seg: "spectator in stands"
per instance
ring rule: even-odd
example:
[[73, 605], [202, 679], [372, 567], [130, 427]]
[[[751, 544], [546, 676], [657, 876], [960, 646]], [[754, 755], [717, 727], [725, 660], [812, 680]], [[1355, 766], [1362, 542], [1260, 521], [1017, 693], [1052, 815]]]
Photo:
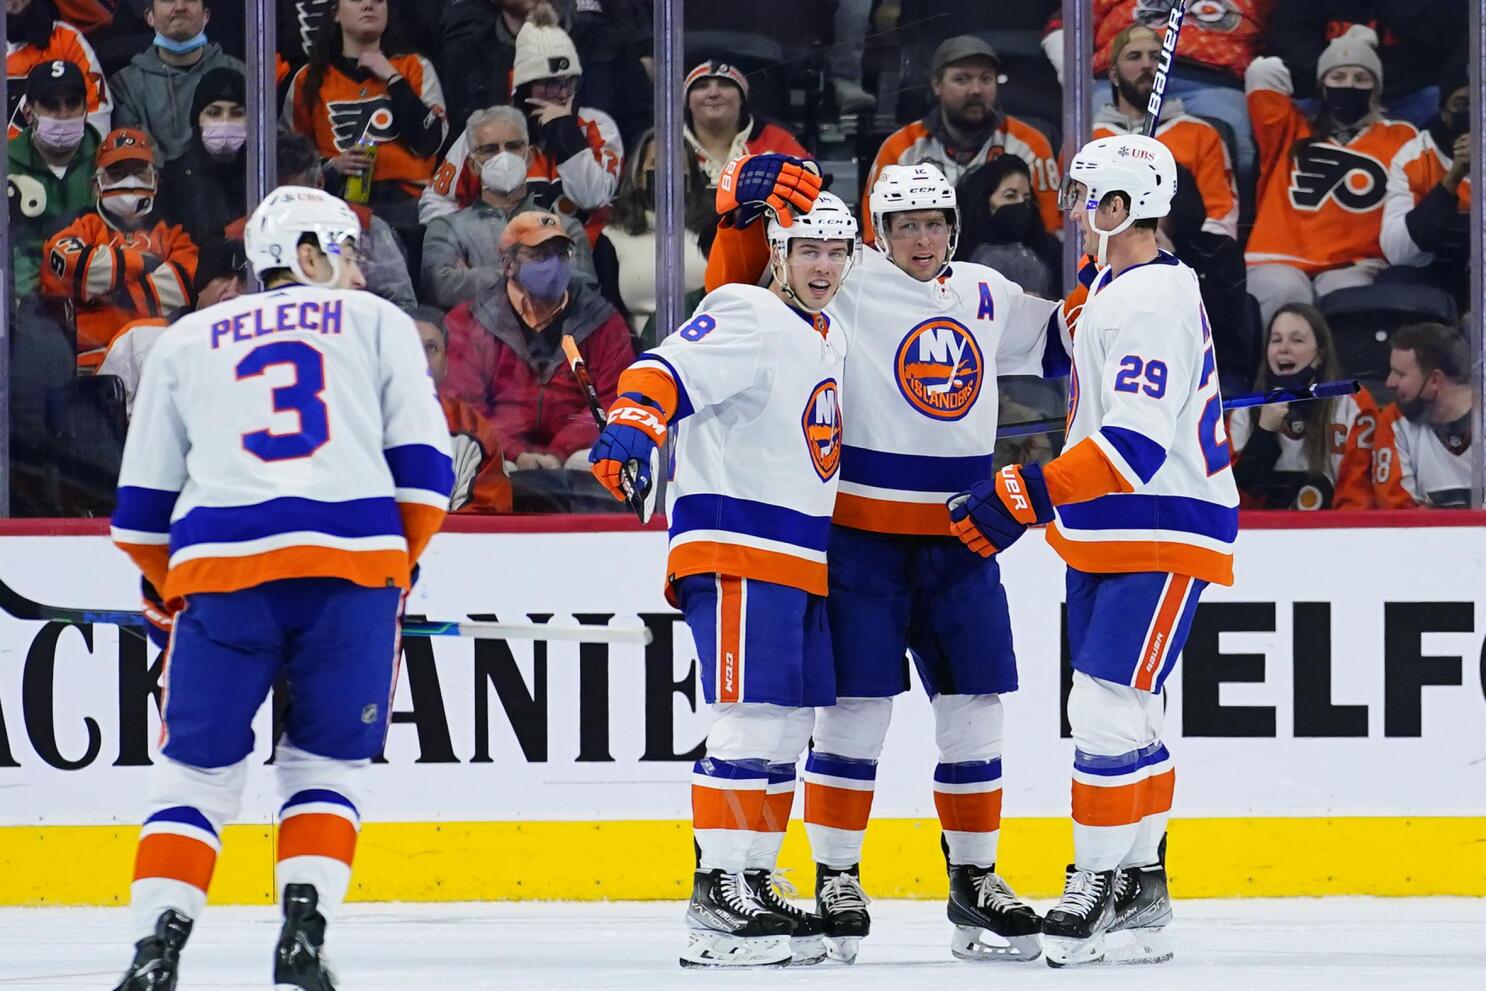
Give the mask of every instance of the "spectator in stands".
[[1456, 328], [1433, 322], [1402, 327], [1392, 335], [1387, 386], [1396, 398], [1380, 415], [1373, 450], [1373, 488], [1375, 505], [1381, 508], [1469, 508], [1472, 483], [1473, 401], [1471, 379], [1471, 353], [1467, 336]]
[[246, 75], [244, 64], [207, 40], [206, 29], [212, 15], [204, 0], [150, 0], [144, 18], [156, 32], [154, 43], [113, 76], [110, 82], [115, 107], [113, 121], [115, 127], [140, 129], [151, 136], [164, 162], [178, 157], [189, 145], [192, 129], [191, 107], [195, 88], [210, 69], [230, 67]]
[[[511, 104], [527, 115], [531, 149], [527, 183], [541, 209], [579, 217], [585, 224], [591, 245], [602, 227], [604, 210], [616, 194], [623, 153], [622, 141], [616, 124], [607, 114], [590, 107], [574, 108], [583, 70], [571, 38], [557, 24], [557, 15], [551, 5], [543, 3], [532, 12], [517, 37], [511, 83]], [[469, 137], [467, 128], [450, 148], [419, 208], [424, 223], [475, 202], [484, 184], [468, 160]]]
[[[442, 394], [440, 398], [451, 437], [455, 477], [449, 508], [451, 512], [480, 513], [510, 513], [512, 508], [512, 488], [504, 466], [504, 457], [498, 436], [487, 420], [465, 401]], [[413, 315], [436, 388], [442, 385], [448, 373], [448, 334], [443, 311], [433, 307], [419, 306]]]
[[197, 265], [198, 248], [182, 228], [166, 224], [155, 216], [154, 206], [158, 188], [155, 147], [147, 133], [120, 127], [105, 137], [97, 154], [93, 184], [98, 205], [47, 240], [40, 287], [43, 297], [70, 306], [80, 367], [97, 367], [113, 337], [131, 320], [144, 316], [170, 316], [192, 304], [192, 283]]
[[[656, 139], [653, 131], [642, 135], [627, 161], [621, 186], [605, 234], [613, 245], [617, 260], [617, 288], [633, 332], [641, 334], [655, 314], [657, 286], [655, 267], [656, 247]], [[711, 231], [716, 225], [712, 191], [697, 159], [688, 155], [684, 168], [685, 202], [683, 257], [686, 290], [693, 293], [703, 287], [706, 263], [700, 244], [702, 233]]]
[[[649, 125], [653, 91], [639, 56], [650, 47], [653, 15], [647, 3], [606, 1], [568, 4], [557, 22], [572, 40], [584, 69], [582, 104], [601, 110], [616, 122], [624, 137], [633, 137]], [[462, 121], [476, 109], [503, 102], [508, 94], [519, 33], [539, 4], [532, 0], [474, 0], [448, 5], [442, 20], [445, 76], [452, 120]]]
[[1439, 286], [1454, 294], [1458, 305], [1466, 305], [1470, 284], [1470, 163], [1473, 138], [1470, 129], [1470, 91], [1464, 58], [1452, 58], [1442, 73], [1439, 88], [1441, 95], [1440, 111], [1426, 123], [1424, 130], [1395, 154], [1390, 170], [1380, 239], [1383, 252], [1393, 267], [1386, 274], [1390, 281], [1422, 282]]
[[528, 211], [509, 221], [500, 241], [506, 279], [473, 302], [462, 304], [449, 314], [449, 371], [440, 393], [466, 401], [493, 424], [505, 455], [519, 469], [559, 469], [567, 465], [586, 473], [586, 452], [598, 434], [583, 392], [567, 367], [560, 340], [571, 335], [587, 363], [602, 406], [613, 402], [619, 373], [634, 360], [629, 330], [622, 318], [587, 281], [571, 280], [571, 254], [574, 243], [557, 214]]
[[1250, 113], [1259, 149], [1259, 199], [1255, 224], [1247, 246], [1249, 292], [1258, 299], [1265, 325], [1285, 302], [1312, 302], [1335, 289], [1371, 284], [1386, 264], [1379, 242], [1389, 166], [1398, 150], [1418, 135], [1412, 124], [1383, 118], [1380, 101], [1382, 70], [1371, 30], [1355, 27], [1329, 45], [1317, 66], [1323, 105], [1313, 118], [1307, 118], [1292, 100], [1293, 86], [1289, 69], [1277, 56], [1255, 59], [1246, 74]]
[[247, 134], [246, 83], [242, 73], [225, 66], [208, 71], [197, 85], [192, 102], [192, 137], [184, 153], [164, 165], [157, 211], [162, 220], [182, 226], [199, 245], [223, 235], [227, 227], [245, 215], [247, 190], [246, 145]]
[[804, 158], [812, 157], [783, 125], [767, 121], [750, 113], [748, 105], [749, 84], [743, 72], [729, 63], [713, 60], [698, 65], [689, 72], [684, 82], [685, 122], [684, 134], [711, 186], [716, 186], [727, 163], [745, 154], [778, 153]]
[[1260, 338], [1262, 331], [1258, 311], [1247, 291], [1247, 279], [1243, 252], [1234, 239], [1206, 228], [1208, 214], [1197, 182], [1184, 167], [1177, 165], [1177, 186], [1170, 212], [1158, 222], [1158, 244], [1190, 266], [1198, 278], [1203, 302], [1211, 327], [1221, 386], [1225, 394], [1249, 390], [1260, 358]]
[[[368, 291], [408, 311], [418, 305], [401, 239], [390, 225], [364, 205], [350, 204], [362, 225], [362, 232], [357, 241], [357, 261]], [[323, 169], [316, 147], [304, 136], [280, 130], [277, 143], [277, 176], [279, 185], [296, 185], [324, 189]]]
[[1004, 155], [962, 177], [956, 189], [961, 228], [955, 258], [992, 267], [1029, 293], [1049, 300], [1061, 296], [1062, 244], [1045, 230], [1033, 193], [1031, 172], [1024, 160], [1014, 155]]
[[[61, 60], [75, 64], [83, 76], [86, 89], [85, 100], [88, 123], [101, 135], [110, 131], [113, 106], [97, 56], [79, 28], [60, 19], [53, 0], [8, 0], [6, 7], [8, 43], [6, 73], [14, 87], [37, 66]], [[9, 101], [14, 109], [9, 122], [8, 138], [15, 138], [25, 125], [23, 95], [12, 90]]]
[[[1246, 67], [1266, 49], [1274, 31], [1270, 23], [1276, 9], [1294, 0], [1227, 0], [1214, 4], [1191, 4], [1179, 39], [1173, 71], [1167, 81], [1166, 98], [1181, 98], [1188, 115], [1224, 121], [1233, 132], [1237, 173], [1246, 189], [1255, 169], [1256, 149], [1251, 131], [1243, 84]], [[1096, 82], [1102, 82], [1110, 66], [1108, 56], [1114, 36], [1137, 22], [1162, 31], [1170, 9], [1170, 3], [1147, 0], [1093, 0], [1095, 55], [1093, 69]], [[1042, 45], [1062, 80], [1063, 76], [1062, 20], [1059, 12], [1049, 22], [1049, 31]], [[1096, 109], [1113, 96], [1096, 84], [1094, 99]]]
[[201, 246], [193, 287], [196, 297], [195, 307], [179, 309], [169, 320], [161, 317], [145, 317], [125, 325], [112, 340], [97, 371], [98, 375], [113, 375], [119, 378], [125, 391], [127, 411], [131, 412], [147, 355], [166, 327], [188, 313], [236, 298], [248, 292], [250, 272], [241, 240], [219, 237]]
[[[454, 214], [436, 218], [428, 224], [424, 245], [422, 283], [424, 297], [439, 307], [452, 308], [490, 292], [504, 281], [504, 263], [499, 244], [507, 223], [519, 213], [542, 210], [526, 180], [531, 158], [526, 116], [511, 106], [497, 106], [472, 114], [468, 129], [471, 167], [479, 171], [482, 185], [480, 199]], [[564, 229], [573, 240], [572, 261], [574, 275], [597, 282], [592, 253], [581, 223], [572, 216], [563, 217]]]
[[[1232, 164], [1222, 137], [1211, 124], [1187, 113], [1181, 98], [1168, 96], [1163, 103], [1155, 137], [1169, 148], [1177, 162], [1186, 168], [1199, 187], [1207, 212], [1204, 229], [1237, 239], [1239, 204]], [[1161, 36], [1152, 28], [1136, 23], [1120, 32], [1111, 44], [1108, 76], [1113, 102], [1102, 107], [1095, 113], [1091, 137], [1095, 139], [1120, 134], [1141, 133], [1161, 50]]]
[[[1243, 409], [1232, 413], [1228, 426], [1236, 479], [1245, 508], [1276, 509], [1364, 509], [1372, 506], [1371, 475], [1371, 447], [1378, 411], [1365, 389], [1357, 395]], [[1258, 369], [1257, 388], [1263, 392], [1273, 388], [1300, 389], [1319, 381], [1336, 381], [1343, 376], [1329, 327], [1320, 311], [1306, 304], [1289, 304], [1276, 313], [1270, 326], [1265, 358]]]
[[8, 142], [7, 192], [10, 206], [14, 292], [21, 298], [37, 290], [43, 258], [42, 247], [46, 240], [79, 213], [90, 208], [94, 200], [92, 179], [100, 137], [85, 120], [86, 86], [83, 74], [72, 61], [57, 60], [33, 66], [26, 80], [22, 116], [26, 128]]
[[438, 151], [447, 134], [441, 85], [433, 64], [423, 55], [410, 52], [388, 29], [390, 0], [338, 0], [332, 22], [319, 31], [310, 61], [293, 76], [285, 103], [285, 123], [295, 132], [311, 138], [333, 174], [324, 178], [329, 189], [344, 192], [344, 179], [371, 177], [368, 206], [389, 223], [410, 246], [421, 241], [416, 202], [432, 175]]
[[927, 160], [940, 168], [951, 182], [957, 183], [966, 173], [1004, 154], [1015, 154], [1027, 163], [1033, 179], [1033, 191], [1045, 229], [1062, 231], [1062, 216], [1058, 208], [1059, 168], [1047, 138], [1030, 125], [999, 111], [999, 58], [988, 43], [974, 35], [960, 35], [945, 40], [935, 51], [931, 63], [931, 85], [938, 105], [923, 119], [910, 123], [888, 137], [877, 154], [862, 193], [863, 238], [870, 241], [873, 234], [867, 203], [868, 196], [883, 166], [891, 164], [913, 165]]
[[1468, 35], [1468, 5], [1460, 0], [1284, 0], [1274, 5], [1270, 34], [1270, 50], [1284, 60], [1296, 82], [1296, 98], [1321, 97], [1321, 92], [1312, 90], [1310, 80], [1320, 78], [1317, 67], [1329, 42], [1354, 26], [1363, 26], [1373, 30], [1381, 40], [1378, 52], [1382, 68], [1382, 103], [1391, 117], [1422, 125], [1434, 112], [1442, 96], [1434, 89], [1439, 67], [1464, 46]]

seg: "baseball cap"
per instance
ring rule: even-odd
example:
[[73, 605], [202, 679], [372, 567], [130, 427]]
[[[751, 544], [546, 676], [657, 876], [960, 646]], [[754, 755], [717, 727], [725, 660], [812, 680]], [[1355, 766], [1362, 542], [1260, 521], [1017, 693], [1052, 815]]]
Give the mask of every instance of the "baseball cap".
[[26, 78], [25, 95], [28, 101], [34, 103], [49, 96], [60, 93], [70, 93], [80, 96], [86, 97], [86, 84], [81, 70], [75, 63], [60, 59], [40, 63], [31, 69]]
[[142, 131], [130, 128], [120, 128], [112, 131], [106, 136], [97, 153], [95, 166], [99, 169], [104, 169], [123, 161], [142, 161], [155, 164], [155, 146], [149, 135]]
[[683, 92], [689, 92], [693, 85], [707, 78], [719, 78], [727, 80], [739, 88], [745, 98], [749, 95], [749, 83], [744, 72], [737, 67], [721, 60], [714, 59], [703, 62], [691, 69], [685, 78]]
[[974, 35], [959, 35], [948, 38], [937, 47], [932, 57], [931, 72], [936, 75], [948, 65], [974, 57], [988, 58], [998, 69], [1001, 63], [999, 57], [988, 42]]
[[1110, 56], [1111, 62], [1117, 61], [1125, 47], [1139, 37], [1146, 38], [1160, 42], [1162, 37], [1152, 28], [1145, 24], [1136, 22], [1121, 30], [1115, 37], [1111, 45]]
[[565, 230], [561, 218], [552, 213], [543, 211], [528, 211], [518, 215], [509, 222], [502, 233], [499, 242], [500, 250], [505, 251], [517, 244], [529, 247], [535, 247], [555, 238], [561, 238], [571, 243], [572, 239]]

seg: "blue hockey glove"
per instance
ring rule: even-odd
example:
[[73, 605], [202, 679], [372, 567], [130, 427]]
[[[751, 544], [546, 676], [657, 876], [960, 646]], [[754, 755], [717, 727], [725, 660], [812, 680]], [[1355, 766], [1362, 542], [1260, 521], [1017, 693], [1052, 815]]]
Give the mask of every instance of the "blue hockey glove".
[[651, 490], [658, 461], [658, 449], [665, 442], [667, 431], [664, 411], [652, 400], [637, 393], [623, 393], [607, 413], [607, 424], [590, 450], [589, 459], [594, 475], [604, 487], [620, 501], [628, 501], [627, 484], [631, 485], [636, 495], [643, 496]]
[[719, 216], [731, 216], [732, 225], [740, 229], [748, 227], [771, 209], [783, 227], [791, 226], [793, 214], [806, 214], [813, 206], [822, 186], [821, 174], [814, 163], [781, 154], [770, 153], [739, 157], [725, 167], [716, 192], [716, 208]]
[[1054, 514], [1041, 466], [1035, 463], [1024, 466], [1007, 465], [990, 478], [948, 500], [952, 531], [973, 551], [985, 557], [1008, 549], [1030, 526], [1050, 522]]

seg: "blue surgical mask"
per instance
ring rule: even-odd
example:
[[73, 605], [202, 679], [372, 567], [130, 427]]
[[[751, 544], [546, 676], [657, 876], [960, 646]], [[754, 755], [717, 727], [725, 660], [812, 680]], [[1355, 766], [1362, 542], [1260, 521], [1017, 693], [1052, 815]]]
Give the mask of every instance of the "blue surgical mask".
[[571, 265], [569, 259], [554, 255], [543, 259], [523, 261], [518, 268], [516, 275], [517, 282], [536, 299], [546, 302], [559, 300], [567, 289], [571, 278]]
[[157, 32], [155, 36], [153, 44], [158, 47], [177, 55], [187, 54], [203, 47], [209, 42], [204, 31], [185, 41], [172, 40]]

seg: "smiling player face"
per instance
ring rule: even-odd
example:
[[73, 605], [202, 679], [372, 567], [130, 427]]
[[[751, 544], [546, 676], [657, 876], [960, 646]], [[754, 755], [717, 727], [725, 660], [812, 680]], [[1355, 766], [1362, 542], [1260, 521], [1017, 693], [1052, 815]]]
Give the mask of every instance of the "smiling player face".
[[800, 240], [792, 241], [786, 265], [789, 284], [795, 295], [809, 307], [817, 310], [827, 305], [841, 285], [852, 248], [847, 240]]

